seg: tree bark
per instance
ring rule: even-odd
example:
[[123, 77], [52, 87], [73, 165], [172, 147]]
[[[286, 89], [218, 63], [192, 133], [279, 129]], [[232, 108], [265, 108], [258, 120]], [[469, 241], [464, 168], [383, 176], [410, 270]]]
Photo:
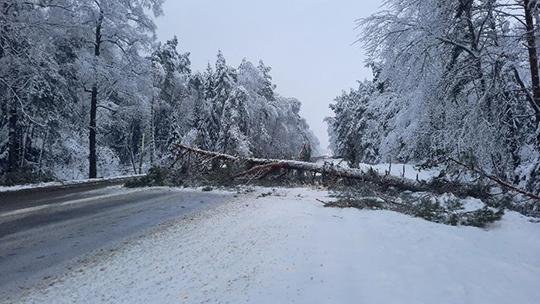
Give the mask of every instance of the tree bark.
[[90, 122], [89, 147], [89, 179], [97, 178], [97, 163], [96, 142], [96, 126], [97, 126], [96, 122], [97, 112], [97, 99], [98, 91], [97, 86], [94, 85], [92, 88], [91, 97]]
[[[539, 124], [540, 122], [540, 113], [538, 110], [540, 107], [540, 76], [538, 64], [538, 58], [536, 41], [535, 32], [535, 27], [532, 10], [531, 9], [536, 0], [524, 0], [523, 2], [525, 14], [526, 31], [526, 35], [529, 61], [531, 74], [531, 79], [533, 95], [533, 100], [534, 104], [533, 108], [535, 111], [536, 123]], [[540, 140], [540, 133], [537, 138]]]
[[[98, 94], [98, 89], [97, 80], [94, 81], [91, 92], [90, 122], [89, 143], [89, 179], [97, 178], [97, 161], [96, 144], [97, 110], [98, 100], [97, 102]], [[101, 32], [103, 20], [103, 11], [100, 11], [100, 16], [96, 25], [95, 46], [95, 56], [96, 60], [100, 55], [102, 39]], [[95, 74], [94, 77], [98, 77]]]

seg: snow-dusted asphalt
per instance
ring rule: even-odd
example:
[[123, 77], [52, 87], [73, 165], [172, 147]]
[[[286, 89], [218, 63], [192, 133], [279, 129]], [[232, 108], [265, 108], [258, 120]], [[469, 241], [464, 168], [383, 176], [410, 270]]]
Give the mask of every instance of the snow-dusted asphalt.
[[540, 223], [510, 211], [500, 222], [487, 229], [444, 226], [392, 212], [325, 208], [315, 199], [331, 200], [325, 191], [301, 189], [279, 189], [271, 195], [262, 197], [258, 194], [269, 189], [257, 189], [258, 193], [240, 195], [186, 218], [173, 220], [126, 244], [119, 245], [114, 252], [97, 254], [88, 257], [63, 275], [48, 279], [5, 302], [10, 303], [289, 303], [333, 303], [469, 304], [540, 304]]
[[0, 300], [8, 299], [14, 294], [44, 279], [62, 274], [75, 265], [80, 265], [80, 259], [89, 253], [97, 255], [112, 251], [118, 245], [132, 241], [152, 228], [173, 219], [179, 219], [194, 214], [231, 198], [233, 194], [221, 192], [203, 192], [199, 190], [182, 190], [161, 188], [129, 190], [118, 187], [88, 191], [34, 195], [31, 201], [20, 202], [21, 208], [15, 209], [11, 201], [3, 200], [4, 212], [0, 212]]

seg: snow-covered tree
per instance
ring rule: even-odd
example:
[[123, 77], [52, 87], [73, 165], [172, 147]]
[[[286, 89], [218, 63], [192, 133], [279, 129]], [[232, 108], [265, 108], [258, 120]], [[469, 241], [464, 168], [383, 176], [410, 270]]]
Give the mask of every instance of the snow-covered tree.
[[348, 93], [344, 92], [340, 96], [335, 99], [335, 103], [330, 106], [335, 114], [335, 118], [331, 122], [330, 126], [332, 129], [332, 139], [335, 144], [334, 153], [345, 159], [351, 167], [357, 167], [360, 161], [365, 161], [374, 160], [376, 156], [375, 148], [372, 141], [368, 140], [369, 124], [370, 115], [367, 111], [368, 102], [373, 92], [373, 85], [369, 82], [361, 83], [358, 90], [351, 90]]
[[225, 57], [224, 56], [220, 49], [218, 52], [214, 75], [213, 80], [214, 80], [213, 87], [212, 91], [214, 96], [213, 103], [214, 109], [219, 117], [223, 110], [225, 103], [229, 98], [232, 92], [235, 88], [235, 85], [237, 81], [237, 75], [236, 70], [228, 66], [227, 66]]
[[274, 92], [276, 88], [276, 85], [272, 83], [272, 76], [270, 76], [271, 68], [272, 67], [267, 67], [261, 59], [259, 62], [258, 69], [262, 75], [263, 80], [261, 88], [260, 88], [258, 93], [269, 101], [275, 101], [275, 97]]
[[310, 162], [312, 157], [312, 150], [311, 143], [307, 140], [305, 140], [302, 145], [302, 147], [300, 151], [298, 159], [301, 161], [308, 162]]
[[[63, 39], [66, 29], [55, 25], [56, 18], [69, 10], [69, 4], [65, 1], [0, 1], [0, 171], [16, 171], [23, 166], [32, 166], [39, 171], [44, 171], [45, 158], [49, 157], [42, 152], [48, 144], [61, 123], [67, 93], [66, 88], [67, 84], [64, 72], [68, 70], [69, 63], [57, 47]], [[61, 26], [63, 21], [59, 20]]]
[[154, 87], [157, 94], [152, 101], [152, 140], [151, 144], [158, 158], [161, 159], [166, 155], [170, 154], [170, 147], [173, 142], [179, 142], [186, 131], [190, 120], [186, 96], [196, 96], [200, 86], [199, 84], [193, 93], [191, 90], [191, 85], [196, 85], [191, 78], [191, 71], [189, 53], [181, 54], [178, 51], [178, 39], [175, 37], [163, 44], [159, 44], [157, 48], [150, 57], [152, 64], [155, 68], [155, 78], [160, 80], [155, 83]]
[[[41, 87], [47, 85], [46, 74], [51, 71], [55, 71], [55, 67], [47, 64], [46, 57], [53, 52], [40, 35], [40, 31], [35, 31], [30, 27], [31, 23], [44, 23], [46, 12], [31, 2], [27, 4], [19, 2], [0, 1], [1, 12], [0, 19], [0, 102], [2, 113], [0, 119], [3, 127], [1, 131], [3, 135], [0, 144], [0, 156], [3, 160], [3, 170], [16, 171], [21, 164], [22, 135], [22, 130], [26, 122], [34, 123], [38, 122], [26, 111], [32, 100], [32, 92], [39, 93]], [[33, 45], [28, 41], [36, 41]]]
[[540, 96], [538, 73], [538, 63], [536, 59], [537, 21], [534, 17], [538, 12], [537, 1], [458, 0], [444, 1], [387, 0], [384, 10], [359, 22], [362, 32], [360, 40], [365, 45], [374, 73], [373, 94], [363, 94], [363, 87], [337, 99], [333, 108], [337, 116], [329, 121], [336, 151], [355, 163], [360, 161], [371, 162], [394, 160], [406, 162], [442, 161], [448, 156], [473, 158], [478, 166], [497, 176], [538, 190], [538, 134], [539, 110], [536, 95]]
[[149, 51], [154, 41], [156, 27], [150, 12], [156, 17], [162, 14], [162, 5], [164, 0], [128, 0], [124, 1], [108, 0], [100, 0], [90, 1], [77, 0], [72, 11], [75, 38], [85, 42], [78, 55], [79, 76], [82, 86], [90, 95], [89, 154], [89, 178], [97, 178], [97, 158], [98, 108], [103, 107], [116, 107], [121, 106], [123, 102], [139, 98], [130, 93], [139, 91], [148, 81], [149, 64], [141, 56], [141, 51]]
[[246, 108], [249, 98], [249, 94], [242, 86], [237, 86], [230, 95], [229, 99], [227, 99], [224, 105], [220, 123], [220, 132], [217, 144], [217, 150], [224, 153], [246, 157], [251, 155], [251, 150], [248, 135], [249, 114]]

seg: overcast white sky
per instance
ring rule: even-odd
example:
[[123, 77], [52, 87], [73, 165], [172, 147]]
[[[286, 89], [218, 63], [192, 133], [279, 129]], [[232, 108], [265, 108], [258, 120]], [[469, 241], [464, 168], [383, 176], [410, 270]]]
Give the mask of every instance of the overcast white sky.
[[168, 0], [164, 6], [165, 16], [157, 20], [159, 40], [164, 41], [177, 35], [179, 39], [179, 52], [191, 52], [192, 66], [194, 70], [204, 70], [208, 61], [214, 64], [218, 49], [222, 50], [229, 65], [237, 67], [243, 58], [256, 63], [262, 58], [267, 66], [273, 67], [272, 75], [281, 95], [288, 97], [297, 97], [302, 103], [302, 113], [321, 142], [323, 150], [328, 146], [327, 126], [322, 119], [332, 114], [328, 106], [342, 90], [357, 86], [356, 81], [371, 77], [370, 71], [364, 68], [364, 55], [358, 44], [352, 45], [359, 33], [355, 28], [355, 20], [369, 15], [377, 10], [381, 4], [380, 0]]

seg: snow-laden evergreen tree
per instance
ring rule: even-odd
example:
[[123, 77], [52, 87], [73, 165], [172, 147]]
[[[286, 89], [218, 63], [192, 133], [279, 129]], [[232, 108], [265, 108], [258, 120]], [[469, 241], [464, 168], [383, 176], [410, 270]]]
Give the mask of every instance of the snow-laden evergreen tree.
[[208, 133], [209, 129], [207, 126], [208, 120], [211, 115], [211, 111], [208, 100], [206, 99], [207, 83], [208, 77], [197, 72], [192, 78], [189, 85], [191, 86], [195, 95], [193, 107], [189, 124], [189, 132], [182, 141], [186, 145], [197, 147], [204, 149], [208, 149], [211, 147], [214, 136]]
[[212, 89], [214, 97], [213, 102], [214, 109], [219, 116], [221, 116], [226, 102], [230, 97], [232, 92], [235, 88], [235, 85], [237, 81], [237, 74], [235, 69], [227, 66], [225, 57], [224, 56], [220, 49], [217, 55], [217, 60], [215, 66], [215, 70], [213, 78], [213, 89]]
[[[250, 95], [250, 100], [248, 109], [251, 118], [250, 129], [250, 138], [254, 155], [259, 157], [278, 158], [285, 157], [292, 158], [296, 158], [302, 146], [303, 141], [306, 137], [314, 148], [318, 147], [319, 142], [310, 130], [305, 121], [299, 114], [301, 103], [293, 98], [284, 98], [275, 92], [276, 87], [271, 81], [272, 77], [269, 73], [271, 68], [260, 64], [256, 68], [251, 62], [244, 60], [238, 69], [238, 83], [242, 86], [247, 89]], [[274, 90], [270, 95], [269, 90]], [[262, 94], [266, 91], [269, 94]]]
[[220, 122], [220, 131], [217, 143], [217, 151], [228, 154], [237, 155], [244, 157], [251, 156], [251, 151], [249, 139], [249, 115], [246, 107], [249, 100], [249, 93], [241, 86], [237, 86], [231, 93], [229, 98], [225, 102]]
[[220, 118], [221, 114], [219, 108], [216, 104], [217, 95], [216, 86], [216, 74], [209, 63], [204, 75], [205, 82], [204, 83], [204, 94], [206, 99], [205, 108], [204, 110], [207, 116], [204, 119], [201, 129], [205, 131], [198, 133], [202, 140], [200, 147], [207, 150], [213, 150], [218, 139], [218, 135], [220, 131]]
[[267, 67], [261, 59], [259, 62], [258, 69], [262, 75], [263, 81], [261, 88], [260, 88], [258, 93], [269, 101], [275, 101], [274, 90], [275, 92], [276, 86], [276, 85], [272, 83], [272, 76], [270, 75], [271, 69], [272, 71], [271, 67]]
[[348, 162], [350, 167], [356, 168], [361, 161], [374, 161], [377, 156], [376, 148], [368, 138], [368, 127], [370, 115], [367, 111], [368, 102], [373, 92], [373, 86], [370, 82], [361, 83], [358, 90], [351, 90], [348, 93], [344, 92], [340, 96], [335, 99], [335, 103], [330, 106], [335, 114], [335, 118], [331, 122], [331, 127], [333, 131], [332, 140], [335, 142], [334, 153], [343, 158]]
[[207, 67], [203, 75], [204, 79], [204, 96], [206, 100], [211, 100], [215, 98], [215, 93], [214, 89], [215, 85], [214, 78], [214, 72], [210, 62], [208, 62]]
[[312, 155], [312, 150], [311, 143], [307, 140], [305, 140], [302, 145], [298, 158], [300, 161], [309, 162], [311, 161]]
[[195, 90], [195, 92], [191, 92], [191, 70], [189, 57], [189, 53], [181, 54], [177, 51], [179, 40], [175, 37], [164, 44], [160, 44], [150, 57], [155, 68], [156, 77], [160, 77], [161, 80], [157, 83], [157, 98], [153, 99], [152, 112], [152, 145], [155, 149], [159, 160], [171, 153], [171, 144], [175, 142], [180, 142], [183, 135], [187, 130], [187, 126], [191, 117], [186, 114], [190, 112], [187, 96], [197, 96], [196, 92], [202, 88], [199, 85]]

